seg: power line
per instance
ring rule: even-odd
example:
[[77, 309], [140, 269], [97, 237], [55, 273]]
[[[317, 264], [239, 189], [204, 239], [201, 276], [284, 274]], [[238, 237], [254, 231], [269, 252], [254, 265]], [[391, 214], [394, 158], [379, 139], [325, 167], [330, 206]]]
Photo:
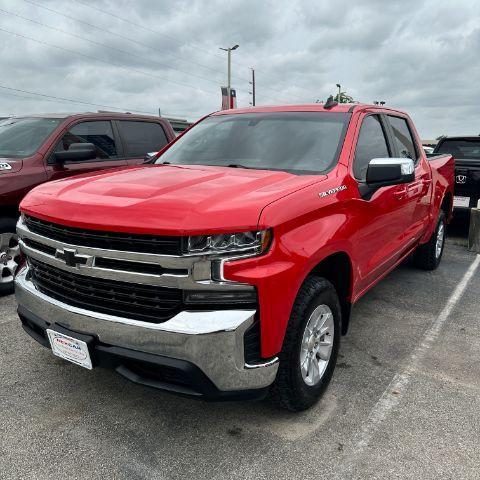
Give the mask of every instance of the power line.
[[[152, 63], [192, 76], [217, 85], [217, 81], [194, 74], [154, 61], [133, 53], [92, 40], [86, 38], [46, 24], [0, 8], [2, 12], [41, 26], [73, 37], [106, 48]], [[133, 71], [138, 73], [181, 85], [201, 91], [210, 95], [214, 94], [199, 87], [164, 78], [153, 74], [136, 69], [127, 67], [121, 64], [108, 61], [100, 58], [87, 55], [80, 52], [67, 49], [63, 47], [38, 40], [31, 37], [6, 30], [0, 28], [5, 32], [45, 45], [98, 61]], [[69, 19], [89, 26], [102, 32], [111, 34], [140, 45], [156, 50], [153, 48], [129, 38], [101, 28], [95, 25], [83, 21], [36, 3], [30, 0], [23, 0], [27, 3], [40, 7]], [[265, 99], [275, 102], [275, 98], [264, 94], [256, 94]], [[283, 92], [270, 88], [270, 90], [277, 91], [283, 95]], [[189, 62], [179, 57], [182, 61]], [[214, 68], [210, 70], [216, 71]]]
[[[12, 92], [17, 92], [24, 93], [35, 96], [42, 97], [48, 101], [59, 101], [90, 106], [117, 110], [121, 110], [123, 112], [127, 111], [151, 115], [157, 115], [159, 112], [148, 111], [144, 111], [136, 109], [131, 109], [120, 107], [108, 105], [89, 102], [81, 100], [73, 99], [64, 97], [60, 97], [26, 90], [15, 88], [0, 84], [0, 88]], [[33, 100], [33, 98], [25, 97], [20, 95], [10, 94], [15, 96]], [[166, 114], [169, 116], [182, 116], [178, 114]]]
[[169, 79], [134, 68], [128, 67], [121, 64], [85, 54], [77, 51], [68, 49], [57, 45], [46, 42], [21, 34], [0, 28], [0, 31], [38, 43], [70, 53], [81, 56], [88, 59], [98, 61], [102, 63], [107, 64], [133, 72], [179, 85], [197, 90], [212, 96], [218, 96], [212, 92], [203, 89], [189, 84]]
[[[0, 27], [0, 31], [43, 45], [80, 56], [85, 58], [97, 61], [133, 72], [151, 77], [197, 90], [212, 96], [217, 96], [214, 93], [193, 85], [165, 78], [145, 71], [130, 67], [125, 66], [119, 63], [106, 60], [63, 47], [36, 39], [32, 37], [8, 30], [4, 29]], [[75, 37], [80, 38], [89, 42], [126, 53], [130, 53], [122, 50], [107, 46], [98, 42], [92, 41], [71, 33]], [[14, 14], [16, 16], [38, 24], [45, 25], [30, 19]], [[1, 9], [0, 9], [2, 12], [11, 13]], [[62, 31], [54, 27], [51, 27], [55, 30]], [[265, 98], [271, 98], [261, 94]], [[67, 32], [62, 32], [63, 33], [70, 34]]]
[[136, 54], [92, 40], [86, 38], [76, 34], [43, 23], [0, 8], [0, 12], [2, 12], [41, 26], [70, 36], [90, 43], [99, 46], [113, 50], [140, 59], [149, 63], [159, 65], [165, 68], [174, 70], [187, 75], [198, 78], [211, 83], [218, 85], [220, 82], [185, 71], [159, 62], [154, 61]]
[[[24, 2], [46, 10], [68, 19], [116, 37], [149, 49], [167, 55], [183, 62], [192, 64], [219, 74], [224, 75], [224, 72], [195, 61], [186, 59], [167, 51], [156, 48], [116, 32], [112, 31], [58, 11], [40, 4], [32, 0], [23, 0]], [[174, 41], [180, 44], [179, 40], [152, 29], [146, 27], [110, 13], [106, 11], [81, 2], [76, 2], [88, 8], [92, 8], [100, 12], [121, 20], [125, 22], [159, 35], [165, 36]], [[250, 80], [235, 74], [231, 77], [247, 82]], [[284, 91], [276, 89], [270, 86], [269, 90], [283, 95]], [[257, 93], [257, 95], [267, 99], [276, 100], [266, 95]], [[218, 58], [223, 58], [218, 55], [213, 54], [205, 50], [201, 49], [203, 51]], [[293, 96], [303, 100], [298, 94]], [[303, 87], [299, 87], [306, 91], [309, 91]], [[84, 37], [78, 37], [88, 41]], [[200, 78], [205, 79], [205, 77], [201, 77], [194, 75]], [[47, 26], [47, 28], [56, 28], [52, 27]], [[276, 77], [275, 81], [279, 82]], [[65, 32], [59, 29], [56, 30], [60, 31]], [[271, 79], [274, 77], [270, 75]]]
[[[121, 21], [163, 37], [164, 37], [181, 45], [185, 45], [217, 58], [224, 59], [219, 55], [201, 48], [191, 43], [186, 42], [182, 42], [176, 38], [153, 29], [120, 16], [79, 0], [72, 0], [81, 5], [117, 19]], [[241, 77], [237, 75], [233, 75], [231, 76], [247, 82], [250, 80], [245, 77]], [[270, 87], [269, 90], [282, 94], [284, 93], [283, 91]], [[298, 87], [310, 93], [309, 90], [304, 87]], [[231, 62], [237, 65], [242, 65], [237, 62]], [[298, 95], [292, 95], [298, 98], [303, 98]], [[279, 78], [274, 78], [277, 83]], [[273, 79], [273, 75], [267, 75]], [[23, 0], [30, 2], [30, 0]], [[270, 98], [269, 96], [264, 98]]]
[[187, 60], [179, 56], [165, 50], [158, 49], [139, 41], [112, 31], [66, 14], [40, 4], [31, 0], [23, 0], [24, 2], [46, 10], [73, 21], [79, 23], [108, 34], [122, 39], [157, 52], [168, 55], [178, 60], [198, 66], [219, 74], [224, 75], [224, 72], [192, 60]]
[[[83, 6], [97, 11], [110, 16], [117, 19], [135, 26], [142, 29], [149, 31], [158, 35], [169, 39], [177, 43], [182, 43], [176, 38], [168, 35], [153, 29], [141, 24], [139, 24], [130, 20], [97, 7], [89, 4], [80, 0], [72, 0], [75, 2]], [[214, 56], [223, 60], [223, 57], [217, 54], [211, 52], [188, 42], [186, 42], [181, 45], [186, 45], [197, 50], [201, 51], [206, 54]]]

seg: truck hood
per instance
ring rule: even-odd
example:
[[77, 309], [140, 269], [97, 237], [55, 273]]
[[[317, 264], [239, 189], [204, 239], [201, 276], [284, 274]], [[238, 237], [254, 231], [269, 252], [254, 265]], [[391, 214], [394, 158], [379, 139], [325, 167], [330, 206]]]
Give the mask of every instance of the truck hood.
[[221, 167], [158, 165], [147, 165], [102, 173], [98, 172], [44, 184], [32, 190], [21, 203], [21, 211], [46, 220], [74, 227], [136, 233], [181, 235], [249, 230], [256, 230], [261, 211], [268, 204], [286, 195], [326, 178], [320, 175], [299, 176], [284, 172]]
[[0, 175], [5, 174], [17, 173], [18, 172], [22, 169], [23, 165], [23, 160], [19, 158], [6, 158], [0, 157]]

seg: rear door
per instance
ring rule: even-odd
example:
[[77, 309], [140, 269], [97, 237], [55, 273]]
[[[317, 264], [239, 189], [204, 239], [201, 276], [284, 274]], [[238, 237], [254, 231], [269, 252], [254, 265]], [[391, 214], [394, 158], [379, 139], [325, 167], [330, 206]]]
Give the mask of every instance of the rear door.
[[410, 242], [414, 242], [422, 236], [430, 221], [432, 177], [431, 169], [427, 162], [425, 155], [420, 151], [420, 148], [415, 139], [412, 128], [407, 117], [396, 114], [387, 116], [393, 142], [396, 157], [413, 159], [415, 166], [415, 180], [406, 186], [406, 199], [408, 203], [405, 213], [405, 234]]
[[169, 143], [167, 137], [166, 133], [160, 123], [136, 120], [117, 120], [116, 123], [121, 137], [125, 158], [129, 165], [135, 165], [144, 163], [146, 155], [156, 153]]
[[[127, 163], [122, 154], [122, 147], [117, 137], [114, 133], [112, 122], [108, 120], [92, 121], [83, 121], [71, 126], [68, 130], [57, 143], [52, 152], [47, 162], [47, 173], [49, 180], [53, 180], [68, 177], [77, 174], [100, 170], [126, 166]], [[97, 155], [95, 159], [83, 161], [69, 162], [59, 165], [55, 164], [53, 160], [53, 153], [60, 151], [68, 151], [72, 143], [91, 143], [95, 145]]]
[[[358, 286], [354, 296], [358, 296], [392, 267], [409, 247], [405, 233], [406, 219], [409, 208], [406, 185], [397, 185], [379, 188], [370, 199], [364, 199], [359, 195], [358, 199], [353, 201], [354, 216], [358, 219], [357, 231], [352, 237], [352, 247], [355, 251], [355, 256], [358, 260], [357, 264], [359, 279]], [[383, 115], [369, 114], [364, 116], [358, 134], [352, 167], [352, 174], [359, 186], [365, 182], [368, 165], [373, 158], [380, 158], [393, 157], [395, 152], [393, 142], [388, 133], [388, 125]]]

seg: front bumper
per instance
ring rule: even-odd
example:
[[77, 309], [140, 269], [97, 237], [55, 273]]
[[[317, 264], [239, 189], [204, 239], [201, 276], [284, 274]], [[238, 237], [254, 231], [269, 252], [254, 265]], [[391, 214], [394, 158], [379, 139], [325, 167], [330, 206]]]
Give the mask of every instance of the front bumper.
[[[252, 365], [246, 364], [244, 356], [244, 334], [254, 321], [255, 310], [202, 311], [184, 311], [164, 323], [157, 324], [108, 315], [73, 307], [42, 294], [28, 278], [28, 266], [18, 273], [15, 283], [20, 317], [27, 332], [40, 342], [47, 346], [45, 331], [47, 327], [91, 337], [94, 361], [99, 366], [113, 367], [121, 374], [136, 382], [168, 390], [207, 397], [237, 397], [248, 391], [256, 391], [260, 393], [273, 383], [278, 369], [278, 358]], [[158, 373], [164, 366], [173, 368], [167, 376], [155, 375], [155, 365]], [[182, 382], [176, 382], [174, 370], [178, 371]]]

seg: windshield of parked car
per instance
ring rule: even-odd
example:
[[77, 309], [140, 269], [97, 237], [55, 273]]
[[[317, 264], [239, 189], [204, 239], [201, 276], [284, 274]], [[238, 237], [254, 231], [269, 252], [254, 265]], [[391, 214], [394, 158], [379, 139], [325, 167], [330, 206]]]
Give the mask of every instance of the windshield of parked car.
[[35, 153], [47, 138], [60, 123], [62, 119], [32, 118], [8, 118], [0, 121], [0, 157], [7, 157], [18, 158], [27, 157]]
[[461, 159], [480, 159], [480, 137], [477, 139], [460, 139], [444, 140], [439, 146], [436, 153], [447, 153], [451, 154], [454, 158]]
[[276, 113], [227, 114], [210, 116], [192, 128], [156, 160], [156, 164], [167, 163], [182, 165], [205, 165], [288, 171], [294, 173], [319, 173], [327, 171], [337, 162], [351, 114], [332, 112], [281, 112]]

